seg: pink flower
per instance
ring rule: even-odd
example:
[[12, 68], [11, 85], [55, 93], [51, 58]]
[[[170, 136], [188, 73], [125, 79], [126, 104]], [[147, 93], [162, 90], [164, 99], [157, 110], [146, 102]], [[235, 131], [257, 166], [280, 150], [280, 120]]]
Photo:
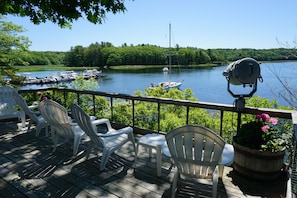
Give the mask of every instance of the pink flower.
[[267, 125], [263, 125], [265, 126], [261, 127], [262, 132], [267, 132], [269, 130], [269, 126]]
[[278, 122], [277, 118], [270, 118], [269, 122], [273, 124], [274, 125], [276, 125]]
[[270, 117], [268, 114], [264, 113], [262, 113], [261, 116], [262, 120], [265, 121], [269, 121]]
[[261, 115], [259, 113], [257, 116], [256, 114], [256, 119], [259, 120], [261, 120]]

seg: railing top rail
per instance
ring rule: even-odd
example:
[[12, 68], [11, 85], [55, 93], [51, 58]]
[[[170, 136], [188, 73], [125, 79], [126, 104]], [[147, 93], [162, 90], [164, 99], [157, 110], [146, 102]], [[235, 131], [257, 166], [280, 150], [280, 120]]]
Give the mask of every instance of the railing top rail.
[[[157, 103], [170, 104], [179, 105], [189, 107], [195, 107], [214, 110], [227, 111], [240, 113], [257, 115], [258, 114], [264, 112], [268, 113], [271, 116], [288, 119], [292, 119], [292, 114], [296, 114], [296, 110], [285, 110], [265, 108], [260, 108], [250, 107], [246, 106], [242, 111], [238, 111], [233, 105], [228, 104], [224, 104], [204, 102], [196, 101], [182, 100], [178, 100], [167, 98], [160, 98], [144, 96], [131, 95], [118, 93], [103, 92], [97, 91], [84, 90], [80, 90], [64, 88], [46, 88], [44, 89], [36, 89], [33, 91], [39, 91], [54, 90], [68, 92], [72, 92], [82, 94], [98, 95], [101, 96], [113, 98], [117, 98], [131, 100], [135, 100], [149, 102]], [[21, 90], [19, 91], [25, 93], [28, 92], [32, 92], [32, 89], [28, 90]]]

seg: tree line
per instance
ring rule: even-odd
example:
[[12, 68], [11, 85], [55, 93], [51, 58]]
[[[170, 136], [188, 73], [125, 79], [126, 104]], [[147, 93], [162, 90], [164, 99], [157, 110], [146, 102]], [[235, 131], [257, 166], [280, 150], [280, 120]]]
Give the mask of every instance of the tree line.
[[191, 47], [180, 47], [177, 45], [173, 48], [167, 48], [146, 44], [135, 45], [137, 46], [123, 44], [122, 46], [118, 47], [113, 46], [111, 42], [105, 42], [97, 43], [97, 42], [85, 47], [79, 45], [72, 48], [67, 52], [29, 52], [23, 56], [21, 61], [18, 63], [26, 62], [30, 65], [59, 65], [59, 64], [71, 67], [79, 67], [83, 66], [88, 67], [98, 67], [102, 68], [105, 66], [139, 65], [168, 65], [169, 56], [171, 56], [172, 61], [172, 65], [176, 65], [187, 66], [192, 65], [215, 64], [220, 65], [247, 57], [251, 57], [259, 61], [276, 61], [297, 60], [296, 53], [296, 49], [279, 48], [271, 49], [202, 49]]

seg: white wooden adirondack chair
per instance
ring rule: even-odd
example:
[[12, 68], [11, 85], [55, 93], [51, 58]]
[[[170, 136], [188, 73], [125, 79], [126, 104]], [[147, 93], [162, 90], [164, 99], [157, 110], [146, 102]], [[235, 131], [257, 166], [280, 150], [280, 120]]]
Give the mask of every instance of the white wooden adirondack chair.
[[174, 176], [172, 186], [172, 197], [175, 197], [175, 193], [178, 179], [181, 175], [191, 178], [209, 179], [212, 180], [213, 188], [212, 193], [212, 197], [217, 197], [218, 171], [218, 166], [221, 159], [222, 152], [224, 148], [225, 142], [222, 137], [221, 137], [214, 132], [207, 128], [197, 125], [186, 125], [172, 130], [165, 136], [170, 153], [176, 167], [175, 168]]

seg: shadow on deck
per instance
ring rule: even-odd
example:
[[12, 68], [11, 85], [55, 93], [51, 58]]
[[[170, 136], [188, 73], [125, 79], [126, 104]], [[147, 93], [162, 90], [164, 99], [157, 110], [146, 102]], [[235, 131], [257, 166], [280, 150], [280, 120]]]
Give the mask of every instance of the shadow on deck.
[[[1, 141], [0, 148], [0, 196], [3, 197], [170, 197], [171, 193], [170, 187], [173, 175], [171, 164], [169, 159], [164, 156], [162, 167], [162, 177], [156, 177], [156, 165], [154, 156], [150, 161], [147, 152], [140, 146], [140, 156], [134, 170], [134, 155], [132, 145], [128, 143], [122, 149], [111, 156], [104, 171], [100, 171], [99, 167], [101, 156], [93, 155], [87, 160], [85, 158], [85, 150], [87, 146], [87, 139], [79, 146], [79, 152], [76, 157], [72, 157], [72, 142], [61, 144], [57, 149], [55, 153], [52, 153], [52, 143], [49, 137], [45, 137], [43, 131], [39, 137], [35, 137], [34, 127], [28, 134], [25, 129], [19, 129], [15, 122], [2, 122], [0, 125], [0, 137]], [[218, 197], [286, 197], [289, 181], [289, 174], [285, 172], [275, 181], [258, 181], [250, 180], [239, 175], [230, 167], [225, 167], [224, 172], [223, 179], [219, 181], [218, 190]], [[201, 183], [195, 184], [185, 181], [179, 183], [178, 197], [211, 197], [212, 186], [207, 183]]]

